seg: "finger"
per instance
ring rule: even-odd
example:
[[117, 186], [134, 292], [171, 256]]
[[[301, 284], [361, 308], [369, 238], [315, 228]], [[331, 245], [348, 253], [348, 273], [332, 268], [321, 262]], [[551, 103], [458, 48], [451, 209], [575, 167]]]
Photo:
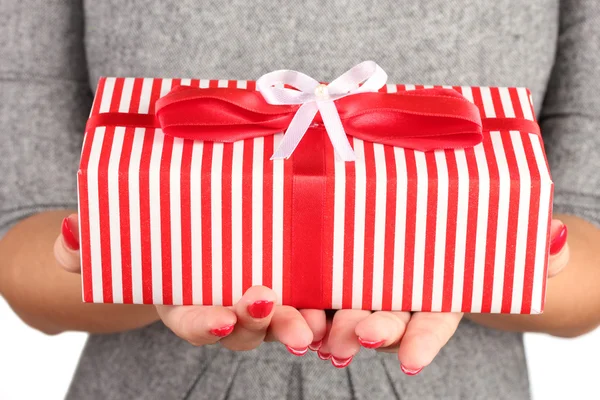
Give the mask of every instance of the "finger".
[[317, 351], [318, 357], [322, 360], [329, 360], [331, 357], [331, 352], [329, 342], [329, 334], [331, 330], [332, 323], [332, 319], [328, 318], [326, 320], [326, 331], [324, 336], [320, 347]]
[[248, 289], [241, 299], [234, 305], [233, 310], [237, 316], [238, 321], [232, 334], [221, 340], [221, 344], [230, 350], [243, 351], [254, 349], [262, 343], [272, 318], [276, 296], [275, 292], [269, 288], [262, 286], [255, 286]]
[[211, 344], [230, 334], [234, 329], [237, 319], [236, 314], [230, 309], [224, 307], [214, 306], [169, 306], [157, 305], [156, 308], [159, 316], [165, 325], [181, 338], [196, 346]]
[[322, 339], [324, 338], [326, 331], [326, 315], [324, 310], [306, 309], [299, 311], [311, 330], [313, 335], [313, 342], [309, 345], [309, 349], [313, 351], [317, 351], [322, 344]]
[[552, 220], [550, 231], [550, 244], [549, 251], [550, 253], [548, 269], [548, 277], [556, 276], [559, 273], [567, 266], [570, 256], [569, 251], [569, 247], [567, 243], [567, 227], [561, 220]]
[[398, 355], [402, 370], [408, 375], [415, 375], [432, 362], [434, 358], [455, 332], [463, 315], [462, 313], [430, 313], [418, 312], [413, 314], [409, 321], [399, 347]]
[[76, 273], [80, 273], [80, 257], [79, 248], [78, 225], [78, 219], [77, 214], [71, 214], [63, 220], [61, 227], [61, 233], [56, 240], [54, 246], [54, 255], [56, 260], [65, 271]]
[[354, 356], [360, 349], [360, 344], [356, 335], [355, 330], [358, 323], [368, 317], [371, 313], [370, 311], [358, 310], [340, 310], [335, 313], [332, 324], [331, 330], [329, 334], [328, 341], [330, 347], [332, 364], [337, 368], [343, 368], [350, 364]]
[[289, 306], [277, 306], [270, 324], [269, 330], [274, 339], [286, 345], [289, 352], [297, 356], [301, 356], [307, 353], [308, 347], [313, 341], [313, 332], [305, 319], [297, 309]]
[[393, 352], [397, 350], [397, 346], [404, 334], [407, 325], [412, 315], [408, 312], [391, 312], [379, 311], [370, 315], [358, 323], [355, 330], [359, 342], [363, 347], [371, 349], [379, 349], [383, 351]]

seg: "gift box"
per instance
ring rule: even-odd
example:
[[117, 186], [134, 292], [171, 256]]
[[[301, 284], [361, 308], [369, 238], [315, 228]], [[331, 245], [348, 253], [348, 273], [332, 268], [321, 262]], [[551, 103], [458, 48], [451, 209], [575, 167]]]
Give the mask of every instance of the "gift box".
[[[355, 158], [352, 162], [338, 159], [319, 113], [288, 159], [272, 159], [298, 106], [266, 104], [253, 81], [135, 78], [102, 78], [99, 82], [85, 136], [78, 179], [83, 298], [85, 302], [120, 303], [231, 305], [253, 284], [274, 288], [280, 303], [300, 308], [523, 313], [541, 313], [544, 303], [553, 186], [528, 89], [522, 88], [399, 85], [387, 84], [376, 93], [359, 94], [335, 101]], [[386, 116], [387, 106], [362, 107], [370, 101], [404, 102], [403, 108]], [[437, 110], [436, 100], [454, 97], [451, 116]], [[400, 140], [391, 139], [399, 126], [410, 126], [400, 132]], [[477, 116], [466, 118], [462, 108]]]

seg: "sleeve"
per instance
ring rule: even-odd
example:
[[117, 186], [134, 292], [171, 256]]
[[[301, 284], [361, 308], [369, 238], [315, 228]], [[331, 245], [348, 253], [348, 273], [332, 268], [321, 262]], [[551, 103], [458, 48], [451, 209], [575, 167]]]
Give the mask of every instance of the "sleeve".
[[44, 210], [76, 207], [76, 174], [86, 118], [92, 99], [87, 73], [83, 37], [83, 12], [80, 0], [0, 0], [0, 109], [0, 239], [13, 224], [30, 215]]
[[548, 160], [555, 185], [554, 204], [554, 212], [574, 215], [600, 226], [600, 2], [596, 0], [562, 0], [560, 6], [560, 25], [556, 58], [539, 120], [542, 129]]

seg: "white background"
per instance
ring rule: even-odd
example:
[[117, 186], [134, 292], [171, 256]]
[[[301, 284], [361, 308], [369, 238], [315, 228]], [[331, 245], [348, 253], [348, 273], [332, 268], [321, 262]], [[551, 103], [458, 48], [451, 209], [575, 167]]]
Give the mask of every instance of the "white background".
[[[62, 399], [67, 389], [80, 352], [85, 340], [85, 334], [69, 333], [49, 337], [31, 329], [22, 323], [10, 309], [4, 300], [0, 298], [0, 400], [54, 400]], [[590, 334], [576, 339], [567, 340], [553, 338], [543, 335], [526, 335], [526, 341], [533, 397], [534, 400], [552, 400], [556, 399], [581, 400], [600, 400], [600, 369], [597, 365], [600, 359], [600, 329]]]

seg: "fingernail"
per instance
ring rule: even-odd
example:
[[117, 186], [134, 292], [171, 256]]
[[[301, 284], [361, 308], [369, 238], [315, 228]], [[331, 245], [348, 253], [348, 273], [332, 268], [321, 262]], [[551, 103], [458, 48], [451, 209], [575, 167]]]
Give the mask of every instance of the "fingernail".
[[307, 347], [300, 349], [293, 348], [287, 345], [286, 346], [287, 350], [292, 354], [296, 356], [301, 356], [305, 355], [308, 351], [308, 347]]
[[376, 341], [368, 341], [363, 339], [359, 337], [358, 339], [360, 344], [364, 347], [370, 349], [375, 349], [380, 347], [384, 342], [384, 340]]
[[318, 357], [322, 360], [329, 360], [331, 358], [331, 354], [327, 353], [322, 353], [319, 349], [317, 352]]
[[564, 247], [566, 243], [567, 237], [567, 229], [566, 225], [562, 224], [551, 233], [550, 250], [550, 255], [555, 255], [559, 253]]
[[263, 300], [259, 300], [248, 306], [248, 313], [254, 318], [259, 319], [267, 317], [271, 312], [273, 308], [274, 304], [272, 301]]
[[310, 350], [314, 351], [318, 351], [322, 344], [322, 340], [318, 340], [320, 341], [315, 341], [313, 342], [308, 346]]
[[70, 249], [76, 251], [80, 248], [78, 237], [74, 225], [71, 221], [69, 217], [65, 217], [62, 223], [61, 231], [65, 245]]
[[219, 337], [223, 337], [227, 336], [233, 332], [234, 326], [233, 324], [225, 326], [224, 326], [220, 328], [216, 328], [211, 330], [210, 331], [211, 334]]
[[412, 369], [408, 368], [401, 364], [401, 370], [407, 375], [412, 376], [416, 375], [422, 371], [423, 367], [416, 369]]
[[346, 359], [338, 359], [334, 357], [331, 357], [331, 361], [333, 366], [337, 368], [344, 368], [348, 366], [352, 361], [353, 360], [353, 356], [350, 357]]

